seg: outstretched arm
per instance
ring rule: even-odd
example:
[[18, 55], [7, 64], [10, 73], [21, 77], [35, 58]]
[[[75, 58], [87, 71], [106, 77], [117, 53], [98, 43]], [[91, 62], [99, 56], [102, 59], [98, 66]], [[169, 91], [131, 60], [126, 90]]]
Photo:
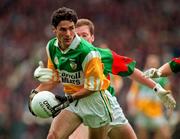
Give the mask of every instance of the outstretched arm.
[[152, 68], [151, 68], [144, 72], [145, 76], [151, 78], [156, 78], [168, 76], [173, 74], [171, 73], [175, 73], [180, 72], [180, 57], [178, 58], [173, 58], [170, 62], [166, 63], [159, 68], [160, 69]]
[[170, 63], [167, 63], [163, 65], [158, 69], [161, 74], [161, 77], [165, 77], [171, 75], [173, 73], [169, 64]]
[[149, 87], [149, 88], [153, 89], [153, 90], [155, 93], [160, 99], [165, 106], [166, 107], [171, 109], [175, 108], [176, 104], [176, 102], [171, 94], [171, 92], [161, 87], [161, 85], [155, 82], [151, 79], [150, 78], [146, 78], [143, 73], [144, 72], [142, 72], [139, 70], [135, 68], [134, 72], [133, 73], [130, 77], [132, 79], [140, 83]]
[[135, 68], [133, 73], [132, 73], [130, 77], [131, 79], [136, 81], [146, 86], [147, 86], [152, 89], [156, 86], [156, 82], [151, 79], [147, 78], [145, 78], [143, 72], [136, 68]]

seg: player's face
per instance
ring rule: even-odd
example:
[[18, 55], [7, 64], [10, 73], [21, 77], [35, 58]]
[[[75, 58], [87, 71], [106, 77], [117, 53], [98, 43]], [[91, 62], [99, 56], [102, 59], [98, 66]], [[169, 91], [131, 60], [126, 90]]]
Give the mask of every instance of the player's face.
[[54, 30], [55, 33], [57, 38], [58, 38], [58, 41], [61, 48], [62, 49], [64, 50], [68, 48], [72, 42], [75, 36], [75, 26], [74, 22], [68, 21], [69, 20], [64, 20], [63, 22], [62, 20]]
[[91, 34], [88, 26], [87, 25], [83, 25], [83, 26], [78, 27], [75, 29], [77, 34], [81, 37], [88, 41], [89, 43], [93, 43], [94, 41], [94, 35]]

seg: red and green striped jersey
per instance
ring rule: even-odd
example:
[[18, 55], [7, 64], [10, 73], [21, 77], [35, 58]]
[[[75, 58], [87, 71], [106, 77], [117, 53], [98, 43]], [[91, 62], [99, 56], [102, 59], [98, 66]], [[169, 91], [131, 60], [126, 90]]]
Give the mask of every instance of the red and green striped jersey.
[[[109, 81], [110, 79], [111, 81], [110, 76], [109, 74], [120, 75], [118, 76], [123, 76], [123, 77], [131, 75], [134, 71], [134, 70], [136, 63], [134, 60], [128, 57], [118, 55], [118, 54], [113, 51], [109, 50], [111, 49], [97, 48], [97, 49], [99, 52], [101, 56], [102, 63], [104, 64], [104, 74], [108, 77]], [[115, 96], [115, 91], [113, 87], [111, 86], [110, 85], [108, 89], [110, 93], [114, 96]]]
[[113, 51], [109, 50], [111, 49], [97, 48], [100, 53], [102, 62], [104, 65], [104, 74], [107, 75], [110, 73], [114, 74], [115, 75], [124, 76], [122, 77], [131, 75], [134, 71], [134, 70], [136, 63], [134, 60], [128, 57], [118, 55], [118, 54]]
[[180, 72], [180, 57], [176, 58], [173, 58], [169, 63], [171, 70], [175, 73]]

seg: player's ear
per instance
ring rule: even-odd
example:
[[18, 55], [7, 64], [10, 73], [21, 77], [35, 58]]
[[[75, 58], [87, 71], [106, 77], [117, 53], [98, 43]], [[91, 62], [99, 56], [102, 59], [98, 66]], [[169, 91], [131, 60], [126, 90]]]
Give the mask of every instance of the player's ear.
[[56, 29], [53, 25], [52, 30], [55, 35], [56, 33]]
[[95, 38], [94, 34], [93, 36], [92, 34], [92, 42], [94, 42]]

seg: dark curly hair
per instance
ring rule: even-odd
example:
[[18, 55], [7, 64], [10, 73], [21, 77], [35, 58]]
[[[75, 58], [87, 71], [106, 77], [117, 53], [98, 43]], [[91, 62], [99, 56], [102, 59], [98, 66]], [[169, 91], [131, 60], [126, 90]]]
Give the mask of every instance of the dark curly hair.
[[56, 28], [59, 23], [63, 20], [66, 20], [74, 22], [76, 25], [76, 23], [78, 19], [77, 13], [72, 9], [66, 7], [62, 7], [54, 11], [51, 17], [51, 24]]

